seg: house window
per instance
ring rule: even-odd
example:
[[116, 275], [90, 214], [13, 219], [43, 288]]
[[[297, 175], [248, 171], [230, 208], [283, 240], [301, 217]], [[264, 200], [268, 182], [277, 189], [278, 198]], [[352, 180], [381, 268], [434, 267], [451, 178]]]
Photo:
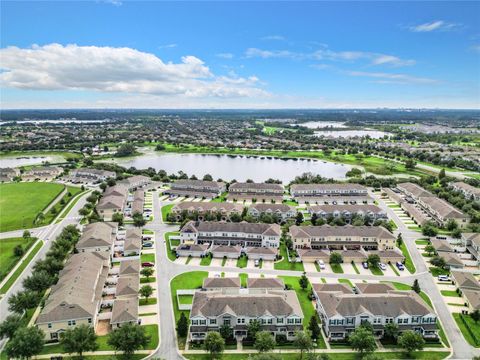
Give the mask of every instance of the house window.
[[294, 319], [287, 319], [287, 324], [294, 324]]
[[52, 328], [52, 324], [50, 323], [48, 323], [47, 327], [50, 328]]
[[206, 325], [206, 320], [199, 320], [199, 325]]
[[88, 318], [88, 323], [91, 324], [92, 322], [92, 318]]
[[295, 324], [301, 324], [301, 319], [295, 319]]
[[245, 324], [245, 318], [238, 318], [237, 320], [237, 324]]
[[273, 320], [274, 319], [270, 318], [267, 320], [267, 324], [273, 324]]
[[277, 318], [277, 324], [283, 324], [284, 323], [284, 319], [282, 318]]
[[217, 321], [216, 319], [210, 319], [209, 321], [210, 325], [216, 325]]
[[198, 325], [198, 320], [192, 320], [191, 324], [194, 325]]

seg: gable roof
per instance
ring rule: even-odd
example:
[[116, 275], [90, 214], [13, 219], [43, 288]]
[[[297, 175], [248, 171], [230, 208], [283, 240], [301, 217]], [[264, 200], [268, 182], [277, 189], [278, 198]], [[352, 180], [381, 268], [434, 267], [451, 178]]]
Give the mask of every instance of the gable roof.
[[225, 222], [215, 222], [211, 221], [199, 222], [189, 221], [181, 230], [181, 232], [235, 232], [255, 234], [261, 234], [275, 236], [281, 236], [281, 229], [280, 225], [276, 224], [255, 223], [239, 222], [241, 223]]
[[83, 229], [82, 235], [76, 245], [77, 249], [87, 248], [91, 247], [102, 246], [112, 246], [114, 241], [113, 233], [117, 230], [117, 223], [105, 222], [98, 222], [86, 225]]
[[355, 286], [361, 294], [374, 294], [387, 293], [391, 291], [396, 289], [391, 285], [387, 283], [357, 283], [359, 284], [355, 284]]
[[138, 275], [140, 270], [140, 262], [137, 258], [136, 260], [125, 260], [120, 262], [120, 266], [119, 273], [120, 276], [134, 275]]
[[289, 233], [294, 238], [300, 237], [301, 238], [318, 237], [341, 236], [351, 236], [372, 237], [384, 239], [395, 239], [395, 236], [382, 226], [354, 226], [350, 225], [340, 226], [332, 226], [328, 225], [316, 226], [308, 225], [310, 226], [300, 226], [294, 225], [290, 227]]
[[113, 305], [111, 318], [110, 323], [113, 324], [127, 322], [134, 322], [138, 320], [138, 298], [129, 298], [127, 299], [115, 299]]
[[285, 287], [284, 281], [282, 279], [269, 277], [271, 278], [264, 277], [266, 278], [248, 278], [247, 283], [247, 287], [249, 288], [266, 289], [276, 289], [283, 290]]
[[241, 286], [239, 277], [223, 277], [225, 278], [219, 277], [221, 278], [205, 278], [203, 282], [202, 288], [206, 289], [209, 288], [240, 288]]
[[352, 294], [353, 292], [352, 288], [348, 285], [343, 283], [316, 283], [311, 285], [313, 289], [317, 294], [321, 292], [338, 292], [346, 294]]
[[475, 277], [472, 273], [468, 272], [457, 271], [453, 270], [452, 272], [451, 270], [451, 275], [454, 279], [457, 285], [460, 289], [480, 290], [480, 283]]

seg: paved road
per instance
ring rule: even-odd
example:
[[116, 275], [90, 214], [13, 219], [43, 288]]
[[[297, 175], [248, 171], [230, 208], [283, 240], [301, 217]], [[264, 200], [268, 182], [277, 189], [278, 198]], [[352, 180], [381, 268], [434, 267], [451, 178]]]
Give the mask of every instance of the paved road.
[[[0, 233], [0, 240], [3, 239], [15, 237], [22, 237], [23, 235], [24, 230], [14, 230], [12, 231], [4, 232]], [[28, 229], [33, 237], [38, 237], [38, 235], [44, 231], [48, 226], [43, 226], [36, 228]]]
[[[47, 226], [31, 230], [33, 235], [44, 241], [44, 245], [24, 270], [13, 285], [1, 299], [0, 302], [0, 322], [4, 320], [10, 313], [8, 309], [8, 299], [9, 297], [22, 289], [22, 281], [29, 276], [36, 261], [44, 258], [51, 246], [52, 241], [57, 237], [65, 226], [73, 224], [78, 224], [80, 220], [78, 216], [78, 211], [83, 207], [86, 202], [86, 197], [88, 197], [89, 193], [83, 195], [72, 208], [66, 217], [62, 221], [57, 224], [53, 223]], [[0, 350], [3, 346], [3, 340], [0, 344]], [[20, 237], [24, 230], [20, 230]], [[9, 235], [16, 232], [8, 232]], [[1, 236], [7, 233], [2, 233]]]

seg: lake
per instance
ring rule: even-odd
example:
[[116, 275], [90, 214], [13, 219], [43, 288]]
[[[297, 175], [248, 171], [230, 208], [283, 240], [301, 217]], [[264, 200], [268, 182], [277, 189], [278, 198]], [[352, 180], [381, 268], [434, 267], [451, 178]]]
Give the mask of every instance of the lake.
[[335, 128], [345, 128], [344, 122], [326, 121], [309, 121], [309, 122], [294, 124], [292, 125], [299, 125], [312, 129], [316, 129], [328, 127]]
[[386, 135], [392, 135], [386, 132], [374, 130], [343, 130], [345, 131], [339, 130], [328, 130], [326, 131], [315, 131], [315, 135], [319, 137], [323, 136], [328, 137], [338, 138], [342, 137], [344, 138], [359, 137], [366, 137], [367, 135], [371, 138], [378, 139], [382, 138]]
[[251, 179], [257, 182], [262, 182], [270, 178], [279, 179], [286, 184], [302, 173], [309, 172], [328, 178], [345, 179], [345, 174], [352, 168], [347, 165], [306, 159], [286, 160], [275, 158], [238, 156], [234, 157], [226, 155], [184, 154], [149, 152], [136, 157], [122, 159], [116, 157], [113, 161], [120, 165], [128, 168], [132, 166], [138, 169], [144, 169], [151, 167], [157, 170], [165, 170], [168, 174], [177, 173], [182, 170], [189, 176], [194, 175], [201, 179], [206, 174], [210, 174], [215, 180], [219, 178], [229, 181], [233, 180], [244, 181]]
[[24, 156], [20, 155], [15, 156], [5, 156], [0, 157], [0, 168], [15, 167], [27, 166], [36, 165], [42, 165], [42, 163], [46, 161], [50, 163], [63, 162], [66, 160], [62, 156], [56, 155], [51, 155], [43, 156], [45, 155], [32, 156], [26, 155]]

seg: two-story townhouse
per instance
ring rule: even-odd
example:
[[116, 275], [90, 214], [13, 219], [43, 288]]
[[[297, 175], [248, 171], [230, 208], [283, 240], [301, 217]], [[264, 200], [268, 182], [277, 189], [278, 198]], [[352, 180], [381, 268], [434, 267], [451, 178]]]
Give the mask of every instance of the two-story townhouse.
[[185, 216], [194, 214], [198, 215], [198, 220], [203, 221], [212, 217], [219, 221], [225, 221], [229, 220], [231, 215], [235, 214], [242, 215], [243, 207], [241, 204], [229, 203], [201, 202], [193, 202], [185, 201], [176, 204], [171, 208], [171, 213], [175, 215], [177, 221], [182, 220]]
[[454, 190], [459, 191], [463, 194], [465, 198], [472, 199], [477, 201], [480, 200], [480, 188], [478, 188], [464, 182], [452, 182], [454, 183], [450, 183], [450, 185]]
[[34, 180], [43, 180], [48, 181], [52, 180], [62, 174], [63, 170], [61, 167], [49, 166], [44, 166], [40, 167], [33, 167], [27, 170], [21, 175], [22, 179], [27, 181], [29, 180], [33, 181]]
[[379, 338], [383, 336], [385, 325], [391, 323], [397, 324], [400, 332], [410, 330], [420, 333], [425, 338], [438, 338], [437, 321], [437, 315], [423, 301], [415, 292], [390, 291], [382, 294], [371, 293], [351, 294], [340, 291], [315, 291], [316, 308], [321, 320], [324, 331], [330, 341], [342, 341], [347, 338], [350, 333], [367, 321], [372, 325], [375, 337]]
[[229, 192], [228, 197], [229, 200], [239, 201], [244, 200], [251, 201], [256, 200], [256, 202], [270, 202], [281, 203], [283, 199], [284, 190], [284, 186], [280, 184], [263, 183], [245, 182], [238, 182], [230, 185], [228, 191]]
[[464, 228], [468, 223], [469, 217], [465, 214], [446, 201], [442, 199], [435, 197], [419, 197], [418, 200], [418, 204], [428, 212], [436, 222], [440, 225], [445, 225], [449, 220], [453, 220], [457, 223], [459, 227]]
[[350, 221], [354, 216], [358, 216], [364, 218], [368, 218], [372, 221], [383, 219], [388, 219], [386, 211], [375, 205], [315, 205], [309, 207], [308, 211], [311, 215], [316, 214], [316, 216], [323, 219], [327, 219], [331, 217], [336, 218], [342, 218], [346, 220], [346, 221]]
[[116, 185], [111, 187], [106, 188], [96, 207], [98, 214], [102, 217], [104, 221], [111, 221], [114, 214], [119, 213], [123, 214], [125, 207], [127, 199], [128, 193], [128, 188], [123, 185]]
[[210, 181], [198, 180], [177, 180], [171, 184], [171, 188], [164, 191], [163, 193], [166, 195], [179, 196], [183, 196], [197, 198], [214, 198], [220, 195], [226, 191], [226, 184], [223, 182]]
[[241, 339], [248, 336], [248, 324], [256, 319], [260, 324], [261, 330], [270, 331], [274, 336], [281, 335], [286, 336], [287, 340], [294, 340], [295, 332], [303, 329], [303, 313], [295, 291], [289, 290], [255, 290], [251, 292], [247, 289], [243, 289], [236, 292], [210, 291], [197, 291], [194, 296], [190, 316], [190, 341], [204, 340], [208, 331], [218, 331], [223, 326], [230, 326], [233, 331], [233, 336]]
[[396, 239], [395, 236], [383, 227], [379, 226], [351, 226], [353, 225], [337, 226], [324, 225], [320, 226], [300, 226], [294, 225], [290, 227], [288, 235], [290, 236], [296, 249], [310, 249], [349, 250], [357, 250], [361, 249], [368, 250], [394, 250], [396, 247], [395, 243]]
[[60, 334], [73, 327], [84, 324], [94, 327], [97, 325], [97, 316], [100, 309], [103, 288], [109, 271], [109, 254], [104, 252], [97, 251], [95, 252], [85, 252], [72, 255], [67, 261], [64, 268], [59, 272], [59, 281], [52, 287], [48, 298], [36, 321], [36, 325], [44, 332], [46, 340], [51, 341], [59, 340]]
[[478, 266], [480, 266], [480, 233], [462, 233], [461, 238], [462, 243], [464, 247], [466, 247], [467, 251], [471, 254], [472, 258], [476, 260]]
[[113, 255], [114, 244], [116, 235], [118, 230], [118, 224], [113, 222], [98, 222], [85, 225], [82, 230], [82, 234], [76, 245], [77, 252], [84, 252], [103, 251]]
[[180, 238], [182, 243], [191, 242], [196, 244], [211, 243], [215, 245], [229, 245], [233, 246], [238, 245], [244, 247], [252, 246], [255, 247], [271, 247], [278, 248], [280, 243], [281, 229], [278, 224], [250, 223], [243, 222], [239, 223], [219, 222], [200, 222], [190, 221], [181, 228], [180, 233]]
[[283, 221], [294, 218], [297, 214], [295, 207], [285, 204], [258, 203], [249, 206], [247, 213], [253, 217], [258, 218], [264, 215], [268, 215], [273, 216]]
[[116, 173], [114, 172], [105, 170], [88, 168], [78, 168], [80, 169], [75, 169], [70, 172], [69, 180], [75, 183], [98, 183], [106, 180], [110, 178], [116, 178]]
[[290, 190], [291, 195], [295, 198], [308, 197], [320, 197], [343, 196], [367, 196], [368, 193], [367, 188], [360, 184], [340, 183], [336, 184], [295, 184], [291, 185]]
[[152, 180], [148, 177], [143, 175], [136, 175], [127, 178], [119, 182], [119, 184], [124, 186], [128, 188], [126, 189], [132, 190], [144, 187], [148, 185], [152, 184]]

